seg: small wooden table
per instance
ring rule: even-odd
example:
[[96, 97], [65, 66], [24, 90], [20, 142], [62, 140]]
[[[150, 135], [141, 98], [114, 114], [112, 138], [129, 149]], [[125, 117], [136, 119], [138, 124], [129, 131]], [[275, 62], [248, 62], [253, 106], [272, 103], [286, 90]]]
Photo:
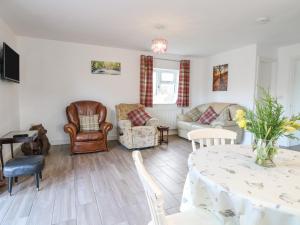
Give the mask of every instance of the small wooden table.
[[[158, 126], [157, 128], [160, 133], [159, 138], [159, 144], [165, 143], [169, 144], [168, 143], [169, 127], [167, 126]], [[166, 140], [164, 137], [164, 133], [166, 130]]]
[[[2, 150], [3, 152], [3, 144], [10, 144], [11, 148], [11, 154], [12, 158], [14, 158], [13, 149], [13, 144], [16, 143], [32, 143], [38, 136], [38, 131], [36, 130], [32, 130], [34, 131], [13, 131], [8, 133], [0, 138], [0, 156], [1, 166], [1, 170], [3, 170], [4, 164], [3, 155]], [[29, 135], [25, 137], [14, 137], [14, 135], [19, 135], [21, 134], [25, 134]]]

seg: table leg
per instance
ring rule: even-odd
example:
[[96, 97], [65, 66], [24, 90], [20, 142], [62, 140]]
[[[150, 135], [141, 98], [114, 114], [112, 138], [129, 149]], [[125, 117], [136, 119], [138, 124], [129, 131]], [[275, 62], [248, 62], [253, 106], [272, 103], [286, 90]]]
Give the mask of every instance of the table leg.
[[2, 172], [3, 171], [4, 163], [2, 149], [3, 147], [1, 143], [0, 146], [0, 153], [1, 167]]
[[0, 154], [1, 164], [0, 179], [0, 186], [4, 186], [5, 184], [4, 176], [3, 175], [3, 170], [4, 164], [2, 152], [2, 144], [0, 144]]
[[14, 158], [14, 154], [13, 149], [14, 151], [13, 147], [13, 143], [9, 144], [11, 145], [11, 154], [12, 158]]
[[169, 128], [167, 131], [166, 143], [168, 144], [168, 140], [169, 132]]
[[160, 144], [162, 144], [163, 138], [163, 132], [164, 131], [160, 130]]

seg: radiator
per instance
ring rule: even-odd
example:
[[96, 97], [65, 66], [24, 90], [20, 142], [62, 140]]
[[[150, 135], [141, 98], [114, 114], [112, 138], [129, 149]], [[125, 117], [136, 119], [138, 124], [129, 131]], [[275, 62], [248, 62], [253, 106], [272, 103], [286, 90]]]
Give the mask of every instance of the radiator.
[[155, 106], [154, 104], [153, 108], [147, 108], [146, 110], [151, 116], [156, 118], [159, 119], [161, 125], [165, 125], [170, 127], [170, 129], [177, 129], [176, 124], [176, 119], [178, 114], [180, 114], [181, 110], [182, 109], [175, 107], [177, 106], [169, 105], [159, 105]]

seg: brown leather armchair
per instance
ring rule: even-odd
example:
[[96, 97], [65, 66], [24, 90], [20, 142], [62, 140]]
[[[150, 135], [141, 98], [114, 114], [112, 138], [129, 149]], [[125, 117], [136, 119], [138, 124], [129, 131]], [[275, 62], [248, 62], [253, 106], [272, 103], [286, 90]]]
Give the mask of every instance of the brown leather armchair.
[[[71, 151], [73, 153], [85, 153], [103, 151], [108, 151], [107, 142], [107, 134], [113, 127], [111, 123], [105, 122], [106, 116], [107, 111], [105, 106], [98, 102], [92, 101], [78, 101], [70, 104], [66, 109], [67, 118], [69, 123], [64, 126], [64, 131], [70, 135]], [[94, 115], [99, 113], [99, 121], [100, 131], [86, 131], [80, 132], [80, 124], [79, 115]]]

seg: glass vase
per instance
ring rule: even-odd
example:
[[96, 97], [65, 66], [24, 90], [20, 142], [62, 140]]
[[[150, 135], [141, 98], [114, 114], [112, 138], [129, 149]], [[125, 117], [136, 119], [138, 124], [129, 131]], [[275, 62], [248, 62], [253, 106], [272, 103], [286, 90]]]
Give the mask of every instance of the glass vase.
[[253, 146], [253, 149], [256, 153], [256, 160], [255, 162], [259, 165], [265, 167], [274, 167], [276, 166], [273, 160], [278, 151], [277, 141], [275, 140], [269, 140], [259, 139], [255, 139]]

